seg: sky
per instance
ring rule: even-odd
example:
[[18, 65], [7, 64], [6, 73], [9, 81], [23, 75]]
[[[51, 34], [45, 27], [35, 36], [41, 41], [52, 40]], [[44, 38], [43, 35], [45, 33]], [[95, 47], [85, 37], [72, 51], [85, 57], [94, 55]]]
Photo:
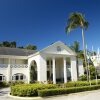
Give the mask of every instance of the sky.
[[80, 12], [84, 14], [86, 19], [89, 23], [89, 26], [87, 30], [85, 30], [85, 41], [87, 45], [88, 49], [92, 50], [91, 49], [93, 44], [94, 49], [97, 50], [100, 46], [100, 0], [0, 0], [0, 42], [5, 41], [16, 41], [18, 46], [29, 44], [37, 45], [38, 49], [41, 49], [57, 41], [61, 41], [67, 44], [67, 45], [71, 45], [76, 40], [80, 42], [80, 49], [82, 49], [82, 42], [81, 29], [78, 29], [72, 30], [68, 36], [65, 31], [65, 27], [67, 22], [68, 15], [72, 12]]

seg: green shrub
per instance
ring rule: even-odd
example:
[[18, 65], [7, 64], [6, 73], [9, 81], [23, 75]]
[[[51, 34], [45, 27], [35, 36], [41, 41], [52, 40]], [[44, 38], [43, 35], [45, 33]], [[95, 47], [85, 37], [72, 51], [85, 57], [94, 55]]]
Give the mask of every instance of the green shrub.
[[51, 89], [58, 88], [58, 85], [52, 84], [22, 84], [24, 85], [19, 85], [11, 86], [11, 95], [20, 96], [38, 96], [38, 91], [37, 93], [38, 90], [47, 89]]
[[18, 81], [10, 81], [9, 84], [12, 85], [16, 85], [25, 84], [25, 82], [23, 81], [16, 80]]
[[64, 84], [66, 88], [67, 87], [75, 87], [75, 82], [68, 82]]
[[58, 95], [65, 94], [74, 93], [78, 92], [87, 91], [93, 90], [100, 89], [100, 85], [98, 86], [94, 85], [96, 86], [89, 86], [79, 87], [65, 88], [49, 89], [42, 90], [38, 90], [38, 96], [44, 97], [45, 96], [49, 96]]
[[8, 87], [8, 84], [4, 81], [2, 82], [0, 82], [0, 88], [4, 87]]
[[85, 74], [80, 76], [79, 77], [79, 81], [86, 81], [87, 79], [87, 75]]
[[91, 84], [89, 82], [85, 81], [78, 81], [76, 82], [69, 82], [64, 84], [66, 88], [67, 87], [74, 87], [85, 86], [89, 86]]

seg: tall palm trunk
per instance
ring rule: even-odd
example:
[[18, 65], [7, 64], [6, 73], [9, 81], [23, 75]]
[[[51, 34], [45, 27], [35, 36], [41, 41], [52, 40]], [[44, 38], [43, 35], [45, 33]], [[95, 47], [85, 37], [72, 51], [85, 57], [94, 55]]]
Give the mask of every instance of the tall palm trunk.
[[88, 75], [88, 69], [86, 56], [86, 51], [85, 47], [84, 34], [84, 28], [82, 28], [82, 38], [83, 44], [84, 56], [85, 63], [87, 75], [87, 82], [89, 80]]

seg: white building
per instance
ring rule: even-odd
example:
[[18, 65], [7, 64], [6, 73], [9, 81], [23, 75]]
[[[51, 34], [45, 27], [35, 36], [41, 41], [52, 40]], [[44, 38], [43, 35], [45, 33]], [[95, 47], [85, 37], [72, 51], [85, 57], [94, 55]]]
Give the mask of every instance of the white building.
[[99, 77], [100, 75], [100, 54], [96, 54], [98, 55], [91, 56], [91, 60], [93, 63], [97, 71]]
[[70, 79], [73, 81], [77, 81], [78, 76], [84, 74], [83, 65], [82, 61], [80, 59], [77, 68], [76, 53], [74, 52], [68, 47], [63, 43], [59, 41], [58, 41], [43, 49], [39, 51], [30, 50], [15, 48], [0, 47], [0, 81], [6, 81], [8, 82], [12, 80], [23, 80], [28, 83], [30, 82], [30, 72], [32, 67], [34, 67], [37, 75], [37, 81], [41, 81], [43, 82], [48, 80], [52, 80], [54, 84], [55, 83], [58, 81], [64, 81], [65, 83]]

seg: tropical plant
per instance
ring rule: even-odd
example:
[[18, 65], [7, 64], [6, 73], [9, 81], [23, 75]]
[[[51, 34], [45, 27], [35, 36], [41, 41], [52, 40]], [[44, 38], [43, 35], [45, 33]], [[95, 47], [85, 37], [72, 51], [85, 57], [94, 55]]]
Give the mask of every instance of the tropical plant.
[[10, 47], [16, 48], [16, 43], [17, 42], [14, 41], [10, 42]]
[[85, 47], [84, 34], [84, 29], [87, 29], [88, 27], [88, 23], [85, 18], [85, 17], [82, 13], [76, 12], [74, 12], [70, 14], [68, 19], [66, 27], [65, 26], [65, 31], [68, 32], [69, 32], [73, 29], [80, 27], [82, 31], [82, 39], [83, 43], [84, 55], [85, 64], [87, 69], [87, 81], [88, 79], [88, 70], [86, 60], [86, 51]]
[[26, 49], [35, 50], [38, 48], [34, 45], [28, 44], [30, 45], [25, 46]]
[[94, 71], [96, 70], [94, 66], [92, 65], [89, 66], [90, 73], [90, 77], [91, 79], [95, 79], [96, 72]]
[[69, 47], [77, 53], [79, 52], [79, 42], [78, 41], [74, 41], [72, 45]]

